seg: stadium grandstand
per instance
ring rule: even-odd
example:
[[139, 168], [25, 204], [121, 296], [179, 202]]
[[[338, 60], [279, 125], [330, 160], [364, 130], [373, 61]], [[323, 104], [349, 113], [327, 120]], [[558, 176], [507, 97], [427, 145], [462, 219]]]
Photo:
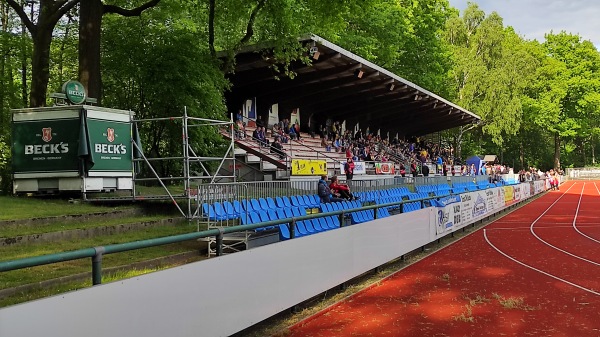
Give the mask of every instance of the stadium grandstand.
[[[427, 136], [439, 131], [479, 122], [480, 117], [326, 40], [314, 35], [300, 39], [311, 62], [293, 61], [289, 68], [294, 74], [293, 78], [277, 72], [273, 57], [269, 56], [270, 49], [249, 48], [238, 55], [235, 71], [231, 76], [232, 88], [227, 97], [227, 105], [234, 119], [237, 139], [238, 155], [244, 155], [247, 163], [255, 163], [268, 176], [256, 180], [289, 178], [292, 158], [326, 160], [328, 174], [340, 174], [340, 163], [349, 157], [368, 162], [367, 169], [375, 174], [375, 162], [392, 162], [399, 167], [402, 163], [408, 172], [412, 161], [420, 166], [424, 162], [435, 164], [437, 157], [442, 156], [445, 163], [451, 163], [451, 147], [425, 140]], [[282, 146], [279, 151], [270, 145], [276, 140]], [[427, 151], [426, 161], [418, 160], [422, 151]], [[294, 129], [293, 134], [289, 133], [290, 127]]]

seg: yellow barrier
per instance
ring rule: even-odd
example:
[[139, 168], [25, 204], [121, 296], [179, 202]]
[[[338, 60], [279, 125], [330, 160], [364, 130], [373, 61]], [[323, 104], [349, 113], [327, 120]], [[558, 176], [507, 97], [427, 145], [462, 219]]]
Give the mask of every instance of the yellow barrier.
[[316, 160], [296, 159], [292, 159], [292, 170], [291, 175], [327, 175], [327, 164], [326, 160]]

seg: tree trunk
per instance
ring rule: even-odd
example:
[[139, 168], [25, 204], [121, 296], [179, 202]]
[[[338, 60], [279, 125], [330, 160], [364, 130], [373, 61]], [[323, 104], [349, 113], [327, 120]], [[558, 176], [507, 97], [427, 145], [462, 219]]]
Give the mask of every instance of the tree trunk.
[[49, 72], [50, 50], [52, 39], [52, 29], [40, 29], [33, 37], [33, 45], [34, 45], [32, 57], [32, 73], [30, 99], [30, 107], [41, 107], [45, 106], [46, 100], [46, 94], [49, 81]]
[[87, 90], [88, 96], [98, 99], [98, 104], [101, 104], [101, 76], [100, 57], [101, 35], [101, 27], [103, 11], [103, 5], [101, 0], [87, 0], [80, 3], [79, 39], [79, 80]]
[[594, 167], [596, 163], [595, 156], [595, 145], [594, 143], [595, 139], [592, 139], [591, 147], [592, 153], [592, 164]]
[[[522, 139], [521, 140], [519, 146], [519, 156], [520, 168], [524, 168], [524, 158], [525, 156], [524, 151], [524, 147]], [[514, 167], [513, 168], [514, 170]]]
[[583, 167], [586, 167], [587, 158], [586, 156], [585, 139], [582, 139], [582, 143], [581, 148], [582, 146], [583, 163]]
[[555, 170], [560, 168], [560, 143], [561, 141], [558, 132], [555, 132], [554, 137], [554, 151], [554, 168]]
[[28, 62], [27, 51], [27, 36], [25, 24], [23, 23], [21, 27], [22, 30], [21, 35], [21, 94], [24, 108], [28, 105], [28, 100], [27, 73]]

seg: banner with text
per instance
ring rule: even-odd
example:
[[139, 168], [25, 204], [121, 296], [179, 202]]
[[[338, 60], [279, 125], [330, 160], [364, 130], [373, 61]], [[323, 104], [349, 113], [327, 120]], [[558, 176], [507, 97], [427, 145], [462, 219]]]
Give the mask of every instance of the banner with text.
[[326, 160], [314, 160], [296, 159], [292, 159], [292, 175], [327, 175], [327, 164]]
[[[354, 163], [355, 165], [353, 174], [356, 175], [362, 174], [366, 174], [366, 167], [365, 162], [355, 161]], [[340, 170], [342, 175], [345, 175], [345, 165], [346, 161], [340, 161]]]

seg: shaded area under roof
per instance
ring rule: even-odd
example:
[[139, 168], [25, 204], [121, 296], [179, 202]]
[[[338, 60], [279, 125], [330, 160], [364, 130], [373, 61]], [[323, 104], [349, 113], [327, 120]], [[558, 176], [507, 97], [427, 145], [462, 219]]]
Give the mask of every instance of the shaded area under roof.
[[329, 118], [340, 121], [347, 120], [347, 128], [352, 128], [357, 122], [363, 130], [368, 126], [371, 132], [376, 132], [379, 128], [383, 137], [388, 131], [392, 137], [397, 133], [402, 136], [419, 136], [456, 127], [478, 122], [480, 117], [423, 88], [388, 71], [318, 36], [310, 35], [300, 40], [305, 46], [312, 63], [307, 65], [300, 61], [293, 61], [288, 68], [297, 75], [290, 78], [275, 70], [277, 66], [268, 49], [259, 50], [255, 47], [241, 52], [237, 57], [235, 72], [229, 77], [233, 85], [230, 93], [227, 94], [227, 103], [231, 111], [237, 111], [245, 100], [256, 97], [257, 101], [258, 113], [265, 116], [272, 104], [279, 103], [280, 118], [287, 118], [293, 108], [299, 108], [302, 116], [302, 129], [308, 131], [308, 120], [310, 115], [311, 122], [310, 128], [315, 131]]

